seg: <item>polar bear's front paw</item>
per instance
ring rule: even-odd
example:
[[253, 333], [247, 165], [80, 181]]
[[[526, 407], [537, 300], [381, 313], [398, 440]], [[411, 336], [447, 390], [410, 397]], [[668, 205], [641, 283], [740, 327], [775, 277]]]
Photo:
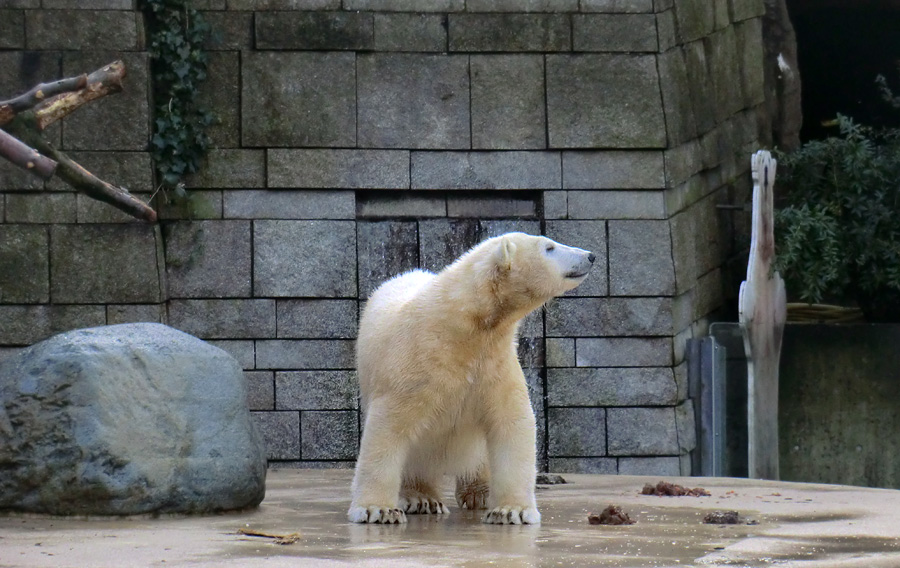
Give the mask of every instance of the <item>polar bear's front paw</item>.
[[399, 508], [409, 514], [449, 514], [449, 508], [444, 505], [440, 500], [422, 495], [401, 497], [399, 503]]
[[539, 511], [533, 507], [520, 507], [510, 506], [508, 507], [496, 507], [487, 512], [482, 519], [484, 523], [491, 524], [538, 524], [542, 521]]
[[399, 508], [377, 507], [379, 506], [362, 507], [351, 507], [348, 513], [348, 517], [351, 522], [362, 523], [370, 523], [393, 524], [406, 523], [407, 519], [404, 511]]

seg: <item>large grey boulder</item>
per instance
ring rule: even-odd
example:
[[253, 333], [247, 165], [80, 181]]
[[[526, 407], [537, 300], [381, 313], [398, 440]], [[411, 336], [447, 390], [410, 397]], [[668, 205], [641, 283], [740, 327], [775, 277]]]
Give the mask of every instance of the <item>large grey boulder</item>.
[[0, 509], [67, 515], [121, 515], [151, 513], [197, 513], [246, 508], [258, 505], [264, 497], [266, 468], [265, 451], [247, 408], [244, 380], [237, 362], [227, 353], [192, 336], [160, 324], [138, 323], [83, 329], [56, 335], [0, 362]]

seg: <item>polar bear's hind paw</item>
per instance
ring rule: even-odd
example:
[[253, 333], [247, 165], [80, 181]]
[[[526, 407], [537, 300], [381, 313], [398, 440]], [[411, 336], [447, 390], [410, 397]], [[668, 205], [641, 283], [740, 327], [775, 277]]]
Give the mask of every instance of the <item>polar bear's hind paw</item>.
[[398, 508], [392, 508], [372, 506], [370, 507], [352, 507], [348, 512], [348, 517], [351, 522], [364, 523], [399, 524], [408, 522], [404, 511]]
[[412, 496], [408, 497], [401, 497], [399, 504], [399, 508], [409, 514], [449, 514], [449, 508], [443, 504], [440, 500], [423, 496]]
[[530, 507], [525, 508], [509, 507], [495, 507], [486, 513], [483, 518], [483, 522], [487, 524], [513, 524], [517, 525], [524, 524], [539, 524], [541, 520], [540, 514], [536, 508]]

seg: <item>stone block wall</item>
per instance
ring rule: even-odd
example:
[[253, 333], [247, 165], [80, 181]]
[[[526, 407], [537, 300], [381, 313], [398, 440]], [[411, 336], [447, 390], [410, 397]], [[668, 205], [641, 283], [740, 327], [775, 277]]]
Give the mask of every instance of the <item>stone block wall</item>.
[[[595, 251], [598, 265], [586, 283], [527, 319], [519, 348], [538, 420], [541, 464], [552, 471], [687, 475], [695, 437], [691, 402], [687, 397], [684, 345], [687, 338], [704, 334], [709, 315], [722, 306], [729, 258], [747, 219], [716, 206], [746, 201], [750, 189], [749, 157], [758, 144], [763, 94], [762, 0], [207, 0], [197, 2], [214, 28], [204, 98], [219, 118], [205, 168], [188, 182], [196, 204], [191, 212], [161, 205], [159, 226], [136, 223], [54, 181], [45, 185], [0, 162], [0, 356], [63, 329], [129, 321], [162, 321], [231, 351], [245, 369], [251, 407], [262, 428], [273, 464], [336, 467], [352, 465], [361, 431], [353, 350], [359, 311], [371, 291], [386, 278], [417, 266], [436, 271], [483, 238], [517, 229]], [[0, 93], [14, 94], [37, 82], [89, 70], [120, 57], [129, 65], [126, 92], [80, 110], [50, 135], [93, 171], [140, 194], [151, 194], [149, 75], [141, 15], [130, 0], [0, 0], [4, 37], [0, 49]]]

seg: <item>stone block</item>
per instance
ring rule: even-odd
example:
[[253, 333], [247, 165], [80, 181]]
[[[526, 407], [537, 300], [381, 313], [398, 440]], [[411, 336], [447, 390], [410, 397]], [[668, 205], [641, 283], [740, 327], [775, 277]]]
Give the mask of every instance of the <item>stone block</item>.
[[[207, 41], [203, 44], [203, 48], [211, 52], [219, 50], [248, 50], [252, 48], [254, 27], [253, 22], [254, 13], [247, 11], [240, 12], [234, 11], [205, 11], [202, 15], [211, 28]], [[214, 58], [213, 53], [209, 53], [211, 64]]]
[[301, 458], [300, 445], [300, 413], [296, 411], [266, 411], [262, 412], [256, 411], [251, 413], [257, 428], [264, 440], [266, 448], [266, 455], [268, 460], [296, 460]]
[[400, 51], [411, 52], [447, 52], [447, 39], [446, 16], [439, 14], [407, 13], [375, 13], [374, 18], [374, 50], [380, 52]]
[[140, 323], [144, 322], [155, 323], [166, 323], [166, 312], [164, 304], [122, 304], [118, 305], [112, 304], [106, 307], [106, 321], [107, 325], [113, 325], [131, 323]]
[[559, 154], [555, 152], [517, 152], [411, 152], [411, 184], [413, 189], [559, 189], [561, 185], [561, 170]]
[[31, 50], [116, 50], [129, 51], [142, 49], [142, 14], [129, 11], [109, 10], [45, 10], [27, 11], [25, 20], [27, 41], [27, 48]]
[[242, 87], [241, 106], [243, 146], [355, 146], [357, 125], [356, 82], [356, 56], [352, 53], [330, 52], [249, 52], [242, 55]]
[[[79, 193], [72, 196], [75, 198], [75, 206], [76, 218], [78, 223], [104, 223], [108, 224], [117, 223], [138, 223], [142, 222], [134, 217], [106, 203], [87, 196], [86, 194]], [[135, 197], [145, 202], [149, 202], [150, 194], [131, 194]]]
[[447, 217], [476, 218], [535, 218], [538, 214], [538, 204], [536, 198], [532, 195], [515, 192], [506, 192], [499, 194], [483, 194], [465, 195], [451, 194], [447, 196]]
[[657, 34], [659, 51], [661, 54], [667, 52], [673, 47], [679, 44], [677, 32], [676, 20], [674, 10], [668, 10], [657, 14], [656, 15]]
[[724, 302], [723, 274], [721, 269], [716, 269], [698, 278], [695, 290], [695, 302], [694, 311], [692, 315], [694, 319], [705, 317], [722, 306]]
[[571, 49], [571, 29], [570, 20], [567, 15], [550, 14], [518, 14], [449, 14], [449, 51], [456, 52], [542, 52], [567, 51]]
[[671, 405], [676, 403], [677, 391], [672, 370], [668, 368], [567, 368], [563, 369], [548, 369], [547, 383], [548, 405], [555, 406], [586, 407], [654, 406]]
[[47, 227], [0, 224], [0, 303], [5, 304], [45, 303], [49, 302], [49, 239]]
[[358, 141], [360, 147], [430, 149], [466, 149], [470, 147], [470, 94], [468, 57], [430, 54], [359, 54], [357, 58], [357, 72], [356, 91], [358, 98]]
[[462, 11], [465, 7], [465, 0], [343, 0], [343, 9], [348, 10], [396, 12], [455, 12]]
[[687, 79], [690, 90], [690, 98], [693, 108], [693, 114], [696, 125], [697, 134], [704, 134], [716, 126], [717, 118], [717, 106], [714, 85], [708, 64], [706, 52], [703, 41], [694, 41], [683, 46]]
[[466, 12], [512, 12], [516, 13], [521, 12], [529, 13], [536, 12], [578, 12], [578, 0], [466, 0]]
[[618, 472], [616, 458], [549, 458], [549, 471], [556, 473], [572, 473], [595, 474], [614, 475]]
[[569, 338], [546, 338], [546, 361], [548, 367], [574, 367], [576, 363], [575, 339]]
[[211, 149], [204, 158], [198, 172], [187, 177], [186, 184], [188, 188], [256, 188], [265, 187], [265, 152], [261, 150], [227, 149]]
[[322, 149], [300, 150], [293, 149], [279, 150], [268, 150], [268, 188], [282, 188], [365, 189], [370, 188], [405, 189], [410, 187], [410, 152], [405, 150], [362, 150], [340, 149], [332, 150]]
[[723, 29], [731, 24], [731, 19], [729, 11], [729, 0], [713, 0], [713, 5], [715, 17], [715, 24], [714, 29], [717, 31]]
[[687, 453], [695, 449], [697, 445], [694, 408], [692, 399], [688, 399], [675, 408], [675, 412], [679, 449], [681, 454]]
[[356, 300], [319, 300], [288, 299], [277, 301], [277, 338], [305, 339], [326, 338], [332, 339], [355, 338], [358, 324], [358, 308]]
[[227, 0], [227, 10], [244, 11], [285, 10], [336, 10], [341, 8], [341, 0]]
[[[118, 186], [124, 187], [134, 193], [140, 193], [152, 191], [154, 187], [153, 167], [150, 153], [145, 151], [125, 152], [112, 152], [75, 151], [67, 153], [72, 159], [100, 178]], [[71, 187], [55, 176], [47, 183], [47, 189], [53, 191], [73, 191]], [[88, 108], [84, 107], [79, 113]]]
[[42, 7], [45, 9], [70, 9], [93, 10], [133, 10], [135, 7], [135, 0], [42, 0]]
[[568, 217], [567, 204], [567, 192], [563, 191], [544, 191], [542, 196], [543, 198], [542, 205], [543, 217], [546, 219], [565, 219]]
[[665, 195], [663, 191], [568, 191], [568, 215], [570, 219], [666, 219], [666, 212]]
[[[119, 59], [123, 61], [127, 70], [123, 91], [83, 107], [65, 119], [62, 139], [64, 150], [145, 151], [151, 134], [150, 124], [151, 120], [149, 104], [150, 97], [149, 56], [148, 52], [105, 52], [92, 50], [67, 52], [63, 56], [63, 74], [68, 77], [91, 72]], [[134, 13], [109, 11], [96, 14], [116, 14], [134, 20]], [[66, 30], [74, 29], [78, 25], [72, 20], [66, 19], [63, 24]], [[96, 17], [93, 12], [80, 10], [71, 12], [92, 18]], [[60, 31], [61, 36], [69, 36], [68, 31]], [[153, 187], [152, 183], [142, 188], [148, 190]], [[119, 184], [116, 179], [107, 179], [112, 183]], [[116, 159], [112, 155], [104, 160]], [[132, 189], [142, 189], [136, 185]]]
[[267, 299], [246, 299], [244, 300], [170, 300], [168, 310], [168, 319], [171, 326], [204, 339], [234, 339], [275, 337], [275, 301]]
[[253, 411], [266, 410], [272, 410], [275, 408], [274, 403], [275, 399], [274, 372], [270, 371], [243, 371], [247, 389], [247, 401], [249, 409]]
[[10, 162], [4, 160], [0, 165], [0, 190], [33, 190], [40, 191], [44, 189], [45, 185], [41, 179], [15, 166]]
[[572, 16], [573, 36], [573, 50], [577, 52], [625, 52], [634, 53], [658, 51], [658, 42], [656, 18], [653, 14], [581, 14]]
[[105, 325], [106, 321], [106, 311], [103, 305], [0, 305], [0, 344], [11, 345], [29, 345], [63, 331]]
[[301, 458], [314, 460], [331, 459], [352, 459], [356, 457], [359, 443], [359, 434], [358, 411], [302, 411], [301, 416]]
[[359, 291], [360, 298], [366, 298], [379, 285], [390, 278], [419, 266], [419, 257], [417, 225], [414, 221], [385, 221], [381, 222], [357, 222], [358, 250]]
[[6, 9], [19, 9], [28, 8], [35, 9], [41, 7], [41, 0], [0, 0], [0, 6]]
[[357, 297], [356, 235], [355, 221], [294, 221], [272, 220], [254, 222], [254, 294], [268, 296], [339, 297]]
[[603, 296], [608, 294], [608, 274], [607, 233], [606, 222], [601, 221], [560, 220], [562, 221], [546, 221], [545, 228], [545, 233], [547, 237], [567, 245], [584, 249], [593, 252], [596, 258], [590, 274], [585, 281], [573, 290], [567, 293], [568, 296]]
[[618, 337], [620, 338], [576, 338], [576, 366], [581, 367], [666, 367], [672, 365], [672, 339], [666, 338]]
[[252, 259], [251, 226], [250, 221], [184, 221], [165, 225], [164, 235], [166, 242], [166, 270], [170, 298], [235, 298], [251, 296], [251, 263]]
[[157, 196], [157, 201], [159, 218], [165, 220], [190, 220], [221, 219], [223, 215], [223, 191], [201, 190], [195, 190], [188, 191], [188, 198], [167, 200], [165, 196]]
[[207, 340], [207, 342], [227, 352], [238, 361], [242, 369], [246, 370], [255, 368], [255, 345], [253, 340]]
[[602, 408], [552, 408], [548, 408], [548, 456], [553, 457], [579, 457], [602, 456], [607, 455], [606, 438], [606, 420], [607, 410]]
[[619, 189], [661, 189], [665, 187], [663, 151], [564, 151], [562, 155], [563, 188], [574, 190]]
[[734, 27], [729, 27], [721, 31], [714, 33], [704, 40], [706, 47], [713, 92], [715, 96], [717, 122], [721, 122], [742, 109], [744, 105], [741, 88], [742, 76], [740, 66], [743, 60], [738, 55], [736, 38]]
[[471, 78], [472, 147], [476, 149], [542, 149], [547, 147], [546, 132], [544, 64], [542, 55], [515, 54], [511, 55], [473, 55], [470, 60]]
[[609, 264], [610, 294], [620, 296], [634, 296], [673, 295], [675, 291], [675, 275], [672, 254], [671, 236], [668, 221], [637, 220], [633, 221], [609, 221]]
[[[207, 53], [207, 77], [199, 86], [198, 98], [199, 104], [213, 115], [213, 123], [206, 128], [213, 148], [234, 148], [240, 146], [240, 77], [240, 54], [236, 52], [212, 51]], [[214, 150], [211, 150], [197, 177], [202, 180], [211, 179], [203, 176], [213, 172], [203, 171], [211, 170], [221, 175], [229, 172], [231, 183], [250, 178], [256, 187], [261, 187], [253, 176], [260, 173], [255, 164], [247, 164], [251, 168], [249, 173], [227, 169], [229, 164], [224, 161], [230, 156], [214, 156]], [[229, 157], [239, 162], [235, 156]]]
[[448, 265], [465, 252], [480, 242], [488, 238], [515, 231], [536, 235], [541, 234], [539, 220], [491, 220], [469, 219], [431, 219], [419, 221], [419, 266], [424, 269], [437, 272]]
[[574, 55], [546, 55], [546, 64], [549, 146], [553, 148], [661, 148], [666, 146], [665, 124], [655, 56], [622, 54], [578, 54]]
[[754, 18], [736, 24], [735, 29], [737, 45], [737, 50], [741, 58], [740, 68], [744, 107], [750, 107], [761, 103], [765, 100], [764, 53], [761, 18]]
[[55, 225], [51, 227], [51, 253], [50, 257], [51, 297], [54, 303], [155, 303], [165, 300], [165, 278], [162, 269], [162, 237], [158, 226], [143, 224], [122, 224], [118, 225]]
[[659, 408], [611, 408], [607, 410], [608, 448], [610, 456], [646, 456], [679, 455], [679, 448], [674, 408], [669, 407]]
[[693, 177], [703, 169], [703, 151], [700, 142], [696, 139], [694, 139], [674, 148], [669, 149], [664, 152], [665, 160], [666, 180], [669, 187], [676, 187], [684, 183]]
[[729, 0], [733, 21], [738, 22], [755, 17], [762, 16], [766, 13], [766, 8], [764, 0]]
[[681, 476], [679, 457], [627, 457], [619, 458], [619, 465], [618, 474], [623, 475], [661, 476], [659, 477], [677, 476]]
[[582, 12], [619, 13], [649, 13], [654, 11], [653, 0], [581, 0], [580, 7]]
[[0, 9], [0, 49], [25, 49], [25, 12], [21, 10], [4, 9]]
[[369, 191], [358, 193], [356, 197], [356, 219], [406, 218], [447, 217], [447, 199], [443, 193], [428, 191], [419, 192], [409, 191], [400, 192], [394, 191]]
[[256, 344], [256, 368], [264, 369], [353, 369], [355, 365], [355, 342], [351, 340], [258, 340]]
[[691, 88], [683, 49], [672, 49], [659, 55], [658, 60], [662, 97], [665, 114], [669, 147], [673, 147], [695, 138], [697, 134], [697, 130], [694, 113], [694, 104], [691, 97]]
[[705, 37], [712, 33], [715, 27], [715, 14], [714, 3], [707, 0], [675, 0], [675, 10], [680, 40], [685, 43]]
[[255, 49], [262, 50], [370, 50], [374, 47], [373, 26], [373, 14], [366, 12], [357, 12], [291, 11], [289, 12], [260, 12], [255, 15]]
[[275, 377], [276, 408], [280, 410], [349, 410], [359, 408], [358, 398], [359, 386], [355, 371], [298, 371], [296, 372], [276, 372]]
[[255, 219], [354, 219], [356, 211], [353, 191], [300, 191], [278, 190], [230, 190], [223, 193], [224, 218]]
[[547, 335], [551, 337], [616, 336], [666, 336], [672, 334], [672, 298], [571, 298], [565, 297], [556, 299], [546, 307]]
[[49, 193], [44, 192], [32, 194], [7, 194], [6, 199], [6, 219], [8, 223], [74, 223], [76, 219], [75, 195], [71, 193]]

